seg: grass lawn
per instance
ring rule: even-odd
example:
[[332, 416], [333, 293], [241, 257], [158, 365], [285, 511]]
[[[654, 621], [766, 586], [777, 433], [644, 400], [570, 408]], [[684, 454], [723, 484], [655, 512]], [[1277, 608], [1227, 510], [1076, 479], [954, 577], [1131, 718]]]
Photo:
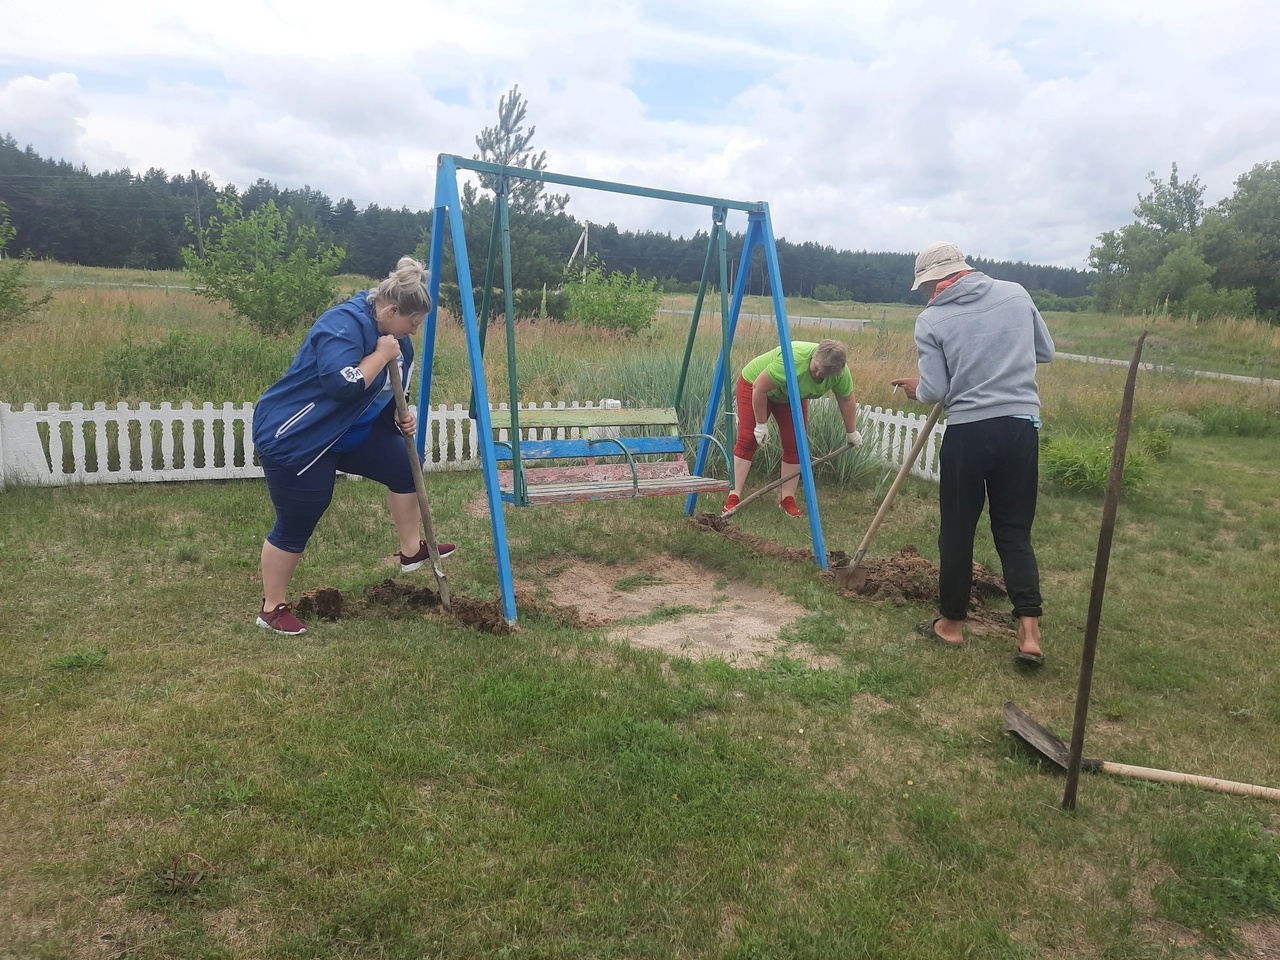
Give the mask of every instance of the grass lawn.
[[[839, 958], [1178, 958], [1275, 956], [1280, 949], [1280, 804], [1086, 772], [1074, 813], [1061, 810], [1063, 776], [1020, 751], [1002, 728], [1006, 699], [1064, 738], [1071, 726], [1102, 499], [1043, 483], [1035, 534], [1046, 599], [1044, 669], [1029, 674], [1014, 666], [1012, 628], [973, 636], [962, 651], [927, 643], [911, 630], [933, 605], [844, 596], [808, 562], [776, 560], [687, 522], [678, 497], [507, 511], [513, 567], [529, 597], [565, 600], [564, 577], [589, 568], [627, 593], [662, 585], [664, 568], [698, 568], [726, 612], [746, 593], [798, 610], [752, 667], [631, 645], [617, 631], [661, 619], [675, 626], [698, 611], [672, 603], [624, 625], [577, 627], [546, 604], [523, 604], [516, 634], [478, 633], [445, 616], [366, 609], [287, 638], [254, 627], [259, 547], [272, 513], [261, 481], [3, 490], [0, 505], [0, 960], [83, 958]], [[1280, 787], [1280, 460], [1274, 427], [1278, 398], [1258, 387], [1143, 373], [1134, 417], [1138, 435], [1173, 411], [1206, 426], [1202, 435], [1179, 435], [1120, 506], [1098, 645], [1086, 756]], [[60, 290], [42, 323], [0, 331], [0, 401], [253, 400], [293, 353], [289, 342], [251, 343], [191, 294], [172, 288]], [[531, 399], [591, 399], [624, 385], [630, 402], [669, 387], [685, 329], [664, 321], [637, 342], [525, 327], [521, 387]], [[328, 585], [355, 599], [394, 574], [392, 530], [379, 487], [343, 481], [294, 579], [294, 595]], [[454, 597], [497, 599], [493, 549], [478, 474], [426, 477], [440, 537], [462, 545], [446, 566]], [[1042, 371], [1046, 432], [1114, 430], [1124, 369], [1057, 362]], [[889, 406], [888, 378], [911, 370], [911, 307], [897, 306], [851, 345], [860, 402]], [[875, 512], [883, 482], [822, 476], [819, 491], [827, 547], [853, 553]], [[872, 560], [911, 544], [936, 563], [936, 487], [909, 479], [869, 551]], [[803, 553], [808, 531], [765, 501], [734, 518], [740, 530]], [[457, 331], [443, 328], [434, 399], [466, 402]], [[1056, 338], [1085, 337], [1089, 319], [1050, 317]], [[768, 330], [745, 324], [735, 356], [767, 343]], [[980, 532], [976, 560], [999, 572], [989, 533]], [[200, 378], [221, 357], [218, 396]], [[1227, 352], [1227, 329], [1203, 353]], [[399, 579], [432, 586], [429, 569]], [[1238, 333], [1265, 346], [1268, 329]]]
[[[0, 566], [4, 571], [0, 715], [6, 747], [0, 770], [0, 957], [502, 957], [1111, 957], [1196, 956], [1280, 934], [1279, 810], [1265, 802], [1086, 773], [1075, 813], [1060, 810], [1063, 778], [1020, 753], [1002, 732], [1001, 705], [1007, 698], [1062, 735], [1069, 731], [1099, 513], [1097, 499], [1045, 491], [1037, 533], [1047, 595], [1045, 670], [1026, 676], [1012, 665], [1013, 633], [978, 636], [961, 652], [928, 646], [910, 631], [931, 609], [846, 598], [818, 578], [814, 565], [774, 563], [686, 523], [675, 499], [526, 510], [509, 516], [514, 565], [531, 583], [579, 560], [615, 568], [620, 582], [646, 557], [671, 556], [702, 566], [712, 580], [768, 586], [807, 610], [786, 637], [825, 656], [826, 669], [808, 669], [783, 649], [756, 670], [660, 655], [526, 611], [514, 636], [482, 635], [435, 616], [367, 616], [314, 624], [306, 635], [286, 639], [253, 627], [257, 551], [270, 509], [260, 482], [6, 491], [0, 516]], [[1103, 617], [1087, 754], [1107, 759], [1280, 786], [1280, 683], [1271, 626], [1280, 620], [1280, 472], [1271, 447], [1239, 438], [1181, 441], [1148, 489], [1122, 504]], [[391, 574], [389, 528], [372, 485], [346, 482], [299, 570], [297, 591], [330, 584], [353, 596]], [[438, 526], [465, 546], [448, 567], [453, 594], [489, 599], [497, 590], [476, 475], [428, 477]], [[912, 480], [900, 497], [871, 555], [912, 543], [936, 560], [934, 488]], [[871, 490], [832, 486], [821, 491], [828, 545], [856, 546], [876, 503]], [[744, 529], [799, 547], [805, 531], [765, 508], [742, 516]], [[989, 540], [980, 542], [979, 561], [996, 566]]]

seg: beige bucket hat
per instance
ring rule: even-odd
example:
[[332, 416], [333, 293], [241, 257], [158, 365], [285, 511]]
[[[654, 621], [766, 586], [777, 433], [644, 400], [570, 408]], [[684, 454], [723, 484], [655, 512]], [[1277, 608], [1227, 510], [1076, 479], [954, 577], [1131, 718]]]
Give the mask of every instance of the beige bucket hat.
[[915, 260], [913, 291], [918, 289], [925, 282], [941, 280], [955, 273], [974, 268], [966, 262], [964, 255], [956, 245], [949, 242], [942, 241], [930, 244], [921, 251]]

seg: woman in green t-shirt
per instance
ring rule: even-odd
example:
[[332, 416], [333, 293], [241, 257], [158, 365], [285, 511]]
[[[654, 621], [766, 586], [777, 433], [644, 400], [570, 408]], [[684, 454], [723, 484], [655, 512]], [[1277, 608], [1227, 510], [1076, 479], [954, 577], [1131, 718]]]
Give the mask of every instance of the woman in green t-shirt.
[[[741, 497], [754, 454], [767, 437], [769, 416], [775, 419], [782, 447], [782, 476], [787, 478], [781, 483], [779, 505], [791, 518], [802, 516], [794, 497], [799, 479], [799, 457], [787, 390], [782, 348], [778, 347], [745, 364], [737, 384], [738, 436], [733, 450], [735, 486], [726, 501], [722, 516], [735, 509]], [[792, 350], [804, 423], [808, 423], [808, 401], [831, 392], [836, 399], [846, 430], [848, 442], [856, 448], [861, 446], [862, 438], [856, 429], [856, 403], [844, 345], [831, 338], [816, 342], [793, 341]]]

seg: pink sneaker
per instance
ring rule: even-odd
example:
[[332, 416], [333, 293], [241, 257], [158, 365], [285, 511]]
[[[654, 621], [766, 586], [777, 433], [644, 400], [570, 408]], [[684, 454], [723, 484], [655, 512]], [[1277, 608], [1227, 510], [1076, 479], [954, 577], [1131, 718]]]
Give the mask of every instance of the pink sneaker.
[[[421, 540], [418, 552], [409, 557], [404, 556], [402, 552], [397, 552], [400, 562], [400, 569], [402, 573], [408, 573], [418, 569], [430, 559], [428, 547], [425, 540]], [[437, 550], [441, 561], [456, 552], [456, 546], [451, 543], [437, 543]]]
[[800, 518], [802, 514], [795, 501], [794, 497], [789, 496], [782, 498], [779, 502], [780, 508], [789, 516], [793, 518]]
[[288, 635], [298, 635], [306, 632], [306, 627], [292, 612], [290, 603], [281, 603], [272, 610], [260, 612], [256, 620], [256, 624], [261, 627], [270, 629], [277, 633]]

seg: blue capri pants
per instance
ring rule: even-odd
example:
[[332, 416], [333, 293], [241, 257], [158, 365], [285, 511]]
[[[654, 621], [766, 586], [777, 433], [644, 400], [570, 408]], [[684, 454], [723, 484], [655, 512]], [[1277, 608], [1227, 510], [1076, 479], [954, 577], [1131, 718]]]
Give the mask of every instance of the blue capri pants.
[[365, 442], [346, 452], [328, 451], [302, 473], [260, 454], [260, 460], [276, 515], [275, 525], [266, 538], [273, 546], [290, 553], [302, 553], [319, 520], [331, 503], [337, 471], [360, 476], [382, 483], [392, 493], [414, 493], [416, 489], [403, 435], [389, 418], [378, 418]]

